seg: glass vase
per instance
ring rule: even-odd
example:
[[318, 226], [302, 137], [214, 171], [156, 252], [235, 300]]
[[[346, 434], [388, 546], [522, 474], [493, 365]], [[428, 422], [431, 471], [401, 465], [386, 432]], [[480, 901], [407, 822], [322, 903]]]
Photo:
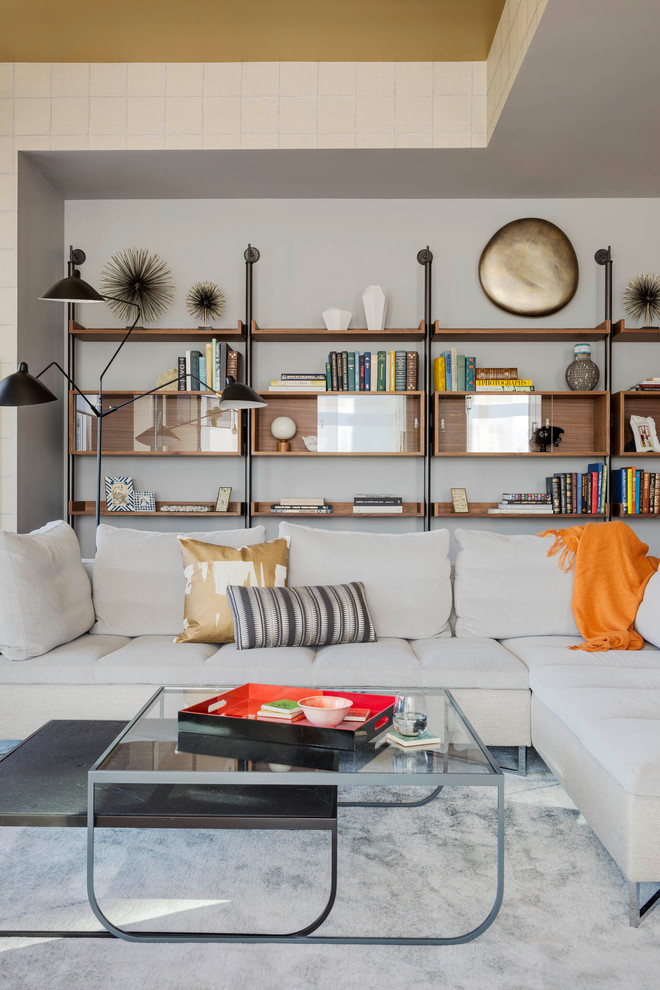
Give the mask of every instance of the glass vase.
[[589, 391], [594, 390], [601, 376], [598, 367], [591, 359], [591, 349], [589, 344], [575, 344], [574, 349], [574, 358], [567, 368], [565, 374], [566, 381], [570, 389], [574, 391]]

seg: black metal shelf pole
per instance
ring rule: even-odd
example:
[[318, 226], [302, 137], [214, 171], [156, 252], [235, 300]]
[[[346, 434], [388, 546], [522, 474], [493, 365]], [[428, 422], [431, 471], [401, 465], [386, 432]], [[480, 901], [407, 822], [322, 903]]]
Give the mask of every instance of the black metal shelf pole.
[[[244, 253], [245, 265], [245, 324], [244, 329], [245, 351], [245, 384], [252, 387], [252, 332], [253, 310], [253, 267], [260, 257], [260, 252], [249, 243]], [[251, 441], [252, 409], [246, 409], [243, 414], [243, 442], [242, 449], [244, 460], [245, 527], [250, 528], [252, 520], [252, 462]]]
[[[612, 277], [613, 262], [611, 246], [607, 247], [596, 251], [594, 259], [598, 265], [604, 266], [605, 272], [604, 306], [605, 320], [609, 322], [609, 333], [605, 342], [605, 356], [604, 387], [612, 396], [613, 364], [612, 320], [613, 300]], [[607, 466], [607, 480], [605, 496], [609, 509], [607, 519], [611, 519], [612, 513], [612, 507], [610, 498], [611, 488], [613, 413], [610, 405], [609, 423], [610, 429], [610, 440], [608, 453], [604, 460]]]
[[417, 262], [424, 267], [424, 374], [425, 416], [424, 477], [424, 531], [430, 531], [433, 514], [432, 487], [433, 420], [433, 387], [432, 340], [433, 329], [432, 320], [432, 267], [433, 255], [428, 246], [417, 253]]

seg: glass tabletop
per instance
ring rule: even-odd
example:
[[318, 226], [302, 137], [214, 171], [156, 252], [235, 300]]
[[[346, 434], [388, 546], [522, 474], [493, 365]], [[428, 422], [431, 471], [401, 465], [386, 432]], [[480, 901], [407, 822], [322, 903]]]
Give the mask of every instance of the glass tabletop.
[[[160, 775], [169, 782], [264, 783], [283, 784], [310, 782], [320, 783], [319, 774], [337, 776], [327, 783], [387, 783], [410, 783], [418, 777], [450, 778], [468, 775], [497, 778], [501, 772], [448, 691], [428, 690], [429, 722], [427, 730], [440, 741], [424, 747], [407, 748], [388, 742], [386, 729], [354, 751], [259, 741], [241, 738], [224, 738], [196, 731], [179, 731], [178, 711], [223, 693], [227, 688], [179, 688], [165, 687], [158, 690], [89, 771], [96, 780], [125, 780], [158, 782]], [[373, 689], [378, 694], [406, 693], [400, 690]]]

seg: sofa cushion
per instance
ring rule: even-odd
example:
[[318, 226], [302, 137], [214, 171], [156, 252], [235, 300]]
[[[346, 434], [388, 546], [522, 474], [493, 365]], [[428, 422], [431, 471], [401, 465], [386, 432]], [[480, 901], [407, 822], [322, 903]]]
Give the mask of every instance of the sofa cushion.
[[259, 683], [306, 687], [312, 685], [312, 671], [315, 652], [314, 648], [304, 647], [292, 647], [239, 650], [234, 642], [221, 646], [204, 664], [204, 683], [219, 686], [234, 686], [251, 681]]
[[43, 684], [94, 684], [96, 679], [96, 664], [99, 659], [125, 646], [130, 641], [124, 637], [100, 635], [92, 635], [88, 633], [62, 645], [41, 656], [32, 658], [29, 663], [17, 664], [0, 656], [0, 683]]
[[384, 638], [375, 643], [353, 644], [342, 644], [318, 648], [313, 666], [313, 685], [319, 687], [419, 687], [424, 683], [421, 665], [408, 641], [397, 638]]
[[88, 632], [94, 621], [94, 614], [90, 583], [82, 564], [78, 541], [71, 527], [60, 519], [25, 535], [0, 530], [0, 651], [9, 660], [20, 661], [39, 656]]
[[646, 640], [655, 646], [660, 648], [660, 570], [651, 577], [646, 586], [643, 599], [638, 609], [635, 624], [636, 631]]
[[96, 682], [100, 684], [141, 684], [187, 686], [204, 685], [204, 661], [216, 651], [216, 646], [204, 644], [174, 644], [170, 636], [143, 636], [130, 640], [124, 647], [101, 658], [96, 665]]
[[227, 596], [228, 585], [286, 586], [287, 576], [288, 546], [283, 538], [247, 547], [235, 548], [215, 545], [198, 540], [179, 537], [185, 581], [183, 629], [176, 638], [177, 643], [199, 642], [219, 644], [234, 641], [234, 627], [232, 613]]
[[423, 673], [422, 685], [451, 689], [466, 688], [503, 690], [508, 689], [528, 689], [528, 672], [525, 664], [493, 639], [474, 638], [415, 640], [411, 645], [421, 664]]
[[[177, 635], [182, 629], [185, 582], [177, 533], [152, 532], [102, 525], [97, 529], [97, 553], [94, 566], [93, 595], [97, 621], [91, 631], [95, 633], [114, 634], [135, 637], [145, 635]], [[264, 526], [248, 529], [229, 530], [184, 534], [188, 537], [219, 545], [239, 547], [262, 542], [265, 537]]]
[[347, 584], [288, 588], [230, 586], [226, 592], [234, 623], [237, 648], [332, 645], [337, 643], [370, 642], [376, 640], [361, 581]]
[[279, 534], [289, 539], [289, 586], [362, 582], [377, 637], [412, 639], [416, 637], [426, 638], [450, 634], [448, 623], [451, 605], [450, 565], [448, 557], [449, 535], [447, 530], [442, 529], [431, 532], [393, 535], [356, 532], [331, 532], [281, 521]]
[[559, 568], [557, 556], [548, 557], [547, 552], [553, 545], [554, 537], [512, 536], [475, 530], [457, 529], [455, 535], [460, 548], [456, 561], [454, 591], [457, 636], [489, 637], [497, 639], [548, 634], [575, 636], [579, 635], [572, 610], [573, 571], [566, 573]]
[[[529, 675], [536, 705], [541, 704], [568, 728], [596, 761], [630, 794], [660, 797], [660, 668], [641, 671], [632, 678], [630, 671], [590, 666], [583, 668], [560, 666], [538, 668]], [[534, 724], [532, 720], [532, 738], [534, 734]]]
[[579, 637], [526, 637], [503, 640], [502, 645], [522, 661], [530, 671], [539, 667], [556, 666], [613, 668], [617, 667], [630, 670], [656, 667], [660, 662], [660, 651], [648, 644], [640, 651], [613, 650], [601, 652], [577, 651], [568, 648], [583, 642]]

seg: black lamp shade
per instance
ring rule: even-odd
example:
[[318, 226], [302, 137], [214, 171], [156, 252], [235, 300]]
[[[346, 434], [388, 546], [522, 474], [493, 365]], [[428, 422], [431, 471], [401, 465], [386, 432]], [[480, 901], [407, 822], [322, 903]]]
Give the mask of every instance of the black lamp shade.
[[268, 404], [260, 395], [247, 385], [235, 382], [235, 380], [229, 375], [228, 383], [222, 392], [220, 398], [219, 407], [222, 409], [248, 409], [264, 407]]
[[71, 275], [58, 281], [46, 292], [39, 299], [44, 300], [52, 300], [71, 303], [96, 302], [104, 302], [104, 297], [95, 290], [89, 283], [82, 279], [79, 271], [75, 270]]
[[29, 374], [26, 362], [20, 362], [17, 372], [8, 376], [0, 382], [0, 406], [15, 407], [55, 401], [57, 397], [38, 379]]

